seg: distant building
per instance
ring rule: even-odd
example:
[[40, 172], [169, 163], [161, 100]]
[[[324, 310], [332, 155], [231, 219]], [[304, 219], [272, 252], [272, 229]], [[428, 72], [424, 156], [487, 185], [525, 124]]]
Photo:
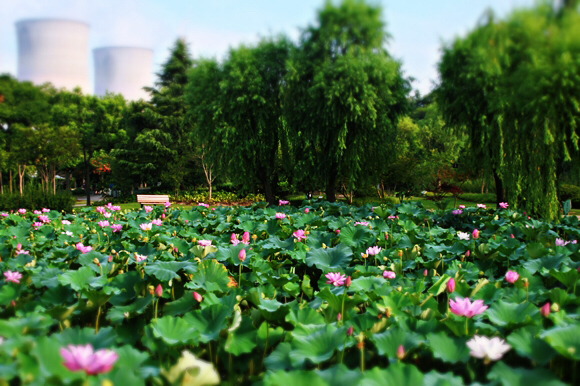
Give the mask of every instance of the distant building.
[[152, 85], [153, 51], [145, 48], [131, 47], [102, 47], [93, 50], [95, 73], [95, 95], [104, 96], [107, 92], [120, 93], [128, 100], [149, 99], [149, 94], [143, 90], [143, 87]]
[[71, 90], [78, 86], [86, 94], [89, 90], [88, 49], [88, 42], [89, 26], [84, 23], [70, 20], [50, 19], [32, 19], [16, 22], [18, 45], [18, 79], [22, 81], [30, 81], [37, 85], [50, 82], [56, 87]]

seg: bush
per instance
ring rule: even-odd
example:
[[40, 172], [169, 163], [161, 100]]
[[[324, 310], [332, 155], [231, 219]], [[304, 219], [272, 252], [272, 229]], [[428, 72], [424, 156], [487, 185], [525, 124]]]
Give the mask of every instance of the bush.
[[[480, 179], [468, 180], [461, 184], [461, 186], [462, 190], [466, 193], [481, 193], [482, 181], [481, 177]], [[486, 183], [485, 188], [488, 192], [495, 192], [495, 183], [491, 182], [493, 183], [489, 184]]]
[[5, 211], [16, 210], [23, 208], [30, 210], [39, 210], [43, 208], [47, 208], [58, 211], [72, 212], [73, 205], [76, 203], [76, 199], [69, 193], [65, 192], [58, 192], [57, 194], [53, 194], [44, 192], [26, 192], [25, 194], [21, 195], [17, 193], [7, 193], [0, 195], [0, 210]]
[[483, 193], [485, 194], [477, 193], [464, 193], [459, 195], [459, 199], [470, 202], [479, 203], [491, 202], [495, 203], [496, 201], [496, 195], [492, 193]]
[[560, 184], [560, 201], [565, 201], [569, 199], [572, 201], [572, 206], [577, 208], [580, 204], [580, 187], [574, 185], [566, 184]]

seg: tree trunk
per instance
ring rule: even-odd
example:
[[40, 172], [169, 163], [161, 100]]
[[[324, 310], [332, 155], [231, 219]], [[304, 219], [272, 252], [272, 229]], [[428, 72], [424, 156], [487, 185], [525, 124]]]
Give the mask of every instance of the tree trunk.
[[9, 181], [10, 193], [13, 193], [13, 182], [12, 169], [10, 169], [9, 172]]
[[18, 164], [19, 183], [19, 187], [20, 195], [23, 195], [23, 179], [26, 167], [26, 165], [22, 165]]
[[0, 194], [3, 194], [4, 193], [2, 179], [2, 172], [0, 168]]
[[86, 206], [90, 206], [91, 203], [90, 196], [91, 183], [90, 178], [90, 161], [87, 155], [87, 151], [83, 151], [83, 155], [85, 167], [85, 182], [86, 202]]
[[499, 207], [499, 203], [501, 202], [505, 202], [505, 198], [504, 194], [503, 183], [501, 179], [495, 170], [493, 172], [495, 184], [496, 186], [496, 204], [498, 209]]
[[70, 190], [70, 174], [71, 174], [69, 170], [67, 168], [65, 171], [65, 189], [68, 193]]
[[262, 186], [263, 184], [265, 198], [267, 202], [271, 205], [276, 205], [277, 203], [274, 196], [273, 192], [272, 185], [270, 178], [266, 177], [264, 177], [262, 181]]
[[483, 194], [485, 190], [485, 179], [482, 180], [481, 193]]
[[337, 173], [337, 168], [335, 164], [334, 164], [330, 167], [329, 174], [327, 179], [326, 192], [326, 200], [330, 202], [336, 202], [335, 188], [337, 177], [338, 171]]

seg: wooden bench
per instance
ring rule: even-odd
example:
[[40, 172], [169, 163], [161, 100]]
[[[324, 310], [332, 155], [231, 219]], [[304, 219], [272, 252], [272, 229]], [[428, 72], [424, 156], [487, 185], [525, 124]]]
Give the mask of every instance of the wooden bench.
[[169, 202], [169, 195], [137, 195], [137, 200], [140, 205], [141, 203], [141, 208], [145, 205], [163, 205], [167, 202]]

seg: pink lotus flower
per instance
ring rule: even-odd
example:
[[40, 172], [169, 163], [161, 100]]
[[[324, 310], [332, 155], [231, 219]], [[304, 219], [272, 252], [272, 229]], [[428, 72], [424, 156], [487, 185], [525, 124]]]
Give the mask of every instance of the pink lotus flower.
[[246, 231], [246, 232], [243, 233], [242, 239], [242, 243], [247, 244], [249, 244], [250, 240], [250, 233]]
[[298, 241], [302, 241], [302, 240], [307, 238], [307, 236], [305, 234], [304, 230], [298, 230], [294, 232], [293, 235]]
[[480, 231], [478, 229], [474, 229], [472, 233], [473, 240], [474, 239], [478, 239], [480, 234]]
[[17, 255], [24, 254], [29, 255], [29, 251], [20, 249], [17, 249], [15, 253]]
[[336, 234], [340, 234], [341, 230], [340, 232], [340, 229], [338, 229], [334, 232], [336, 232]]
[[4, 217], [8, 217], [10, 215], [8, 213], [2, 212], [4, 213], [0, 213], [0, 216]]
[[93, 348], [89, 343], [85, 346], [80, 345], [78, 346], [68, 345], [67, 348], [60, 348], [60, 355], [64, 360], [63, 364], [69, 371], [85, 371], [85, 374], [92, 375], [109, 372], [118, 358], [118, 354], [111, 350], [107, 350], [103, 349], [93, 352]]
[[371, 246], [373, 247], [369, 247], [366, 251], [366, 254], [369, 256], [375, 256], [379, 254], [381, 252], [382, 248], [378, 246]]
[[98, 224], [100, 227], [109, 227], [110, 225], [109, 221], [103, 220], [105, 221], [99, 221]]
[[120, 232], [122, 229], [123, 225], [121, 224], [113, 224], [111, 227], [113, 231], [113, 232], [117, 233], [115, 232]]
[[514, 283], [519, 279], [519, 274], [516, 272], [511, 270], [507, 272], [505, 276], [506, 281], [513, 284]]
[[388, 219], [392, 220], [397, 219], [400, 217], [398, 216], [391, 215], [387, 217], [389, 218]]
[[171, 202], [165, 202], [165, 208], [169, 208], [171, 206]]
[[198, 245], [205, 247], [209, 246], [213, 243], [212, 242], [211, 240], [199, 240], [197, 241]]
[[383, 277], [386, 279], [395, 279], [396, 277], [396, 273], [392, 271], [384, 271], [383, 273]]
[[354, 226], [355, 224], [355, 226], [360, 225], [365, 226], [369, 226], [369, 223], [364, 221], [360, 222], [355, 222]]
[[290, 204], [290, 202], [286, 200], [279, 200], [279, 206], [288, 205]]
[[456, 209], [452, 211], [452, 214], [457, 215], [461, 215], [463, 212], [464, 211], [460, 209]]
[[507, 202], [500, 202], [499, 204], [500, 208], [505, 209], [507, 209], [509, 205]]
[[76, 249], [80, 251], [81, 251], [82, 255], [83, 254], [87, 253], [93, 250], [94, 249], [90, 246], [84, 246], [84, 244], [80, 242], [76, 244]]
[[477, 204], [477, 207], [482, 209], [486, 209], [486, 205], [484, 204]]
[[233, 233], [232, 232], [230, 239], [230, 241], [234, 246], [239, 244], [240, 240], [239, 242], [237, 234]]
[[96, 208], [96, 211], [99, 213], [104, 214], [106, 212], [106, 208], [102, 206], [100, 206]]
[[147, 259], [147, 256], [143, 255], [136, 254], [135, 257], [136, 261], [139, 263]]
[[282, 213], [278, 213], [280, 212], [276, 213], [275, 217], [277, 218], [275, 219], [282, 219], [286, 218], [286, 214]]
[[68, 220], [64, 220], [64, 219], [61, 221], [62, 225], [71, 225], [71, 222]]
[[47, 208], [43, 208], [42, 211], [43, 213], [47, 213], [51, 211], [51, 210]]
[[194, 291], [193, 294], [192, 293], [194, 299], [198, 302], [202, 302], [203, 298], [200, 294]]
[[161, 285], [162, 284], [158, 284], [158, 285], [155, 290], [155, 294], [157, 297], [161, 297], [163, 293], [163, 289]]
[[328, 280], [327, 280], [326, 284], [331, 284], [335, 286], [342, 286], [344, 285], [347, 278], [346, 276], [340, 273], [329, 273], [325, 275]]
[[116, 206], [112, 206], [111, 209], [111, 210], [115, 211], [119, 211], [121, 210], [121, 206], [117, 205]]
[[305, 208], [304, 211], [305, 214], [308, 214], [310, 210], [309, 208]]
[[399, 345], [399, 346], [396, 352], [396, 355], [399, 360], [403, 360], [405, 356], [405, 350], [403, 345]]
[[347, 288], [351, 286], [352, 284], [352, 280], [350, 276], [349, 276], [346, 278], [345, 285]]
[[243, 263], [246, 259], [246, 251], [245, 249], [241, 249], [238, 256], [239, 260]]
[[544, 317], [546, 317], [550, 314], [551, 308], [551, 306], [549, 302], [542, 306], [540, 310], [540, 314]]
[[209, 204], [208, 204], [201, 202], [197, 204], [199, 205], [197, 206], [203, 206], [201, 207], [209, 208]]
[[454, 278], [452, 278], [447, 282], [446, 289], [448, 293], [452, 293], [455, 291], [456, 285]]
[[18, 213], [22, 214], [26, 214], [27, 211], [25, 211], [27, 210], [22, 208], [18, 210]]
[[37, 215], [42, 214], [42, 212], [38, 210], [34, 210], [33, 213], [33, 214]]
[[354, 331], [354, 330], [352, 326], [350, 326], [347, 330], [346, 334], [348, 335], [346, 336], [352, 336]]
[[428, 270], [426, 269], [424, 269], [423, 274], [424, 277], [427, 277], [428, 275]]
[[148, 213], [152, 212], [153, 208], [150, 206], [146, 206], [148, 205], [144, 206], [144, 211], [145, 209], [146, 213]]
[[163, 224], [161, 219], [154, 219], [154, 221], [153, 219], [151, 223], [154, 225], [159, 226], [161, 226]]
[[41, 222], [35, 222], [31, 225], [34, 225], [32, 226], [36, 228], [34, 229], [37, 229], [45, 224]]
[[450, 308], [453, 313], [459, 316], [464, 316], [469, 318], [482, 313], [489, 307], [484, 304], [483, 300], [476, 300], [472, 303], [467, 297], [463, 298], [457, 297], [456, 300], [450, 299], [449, 302]]
[[144, 223], [140, 225], [140, 228], [144, 231], [150, 231], [152, 228], [152, 223]]
[[465, 209], [467, 207], [464, 205], [459, 205], [460, 210], [461, 209]]
[[106, 218], [110, 218], [112, 215], [110, 212], [106, 212], [102, 215]]
[[20, 283], [20, 279], [22, 278], [22, 274], [18, 272], [6, 271], [3, 274], [5, 278], [6, 282], [12, 282], [18, 284]]

